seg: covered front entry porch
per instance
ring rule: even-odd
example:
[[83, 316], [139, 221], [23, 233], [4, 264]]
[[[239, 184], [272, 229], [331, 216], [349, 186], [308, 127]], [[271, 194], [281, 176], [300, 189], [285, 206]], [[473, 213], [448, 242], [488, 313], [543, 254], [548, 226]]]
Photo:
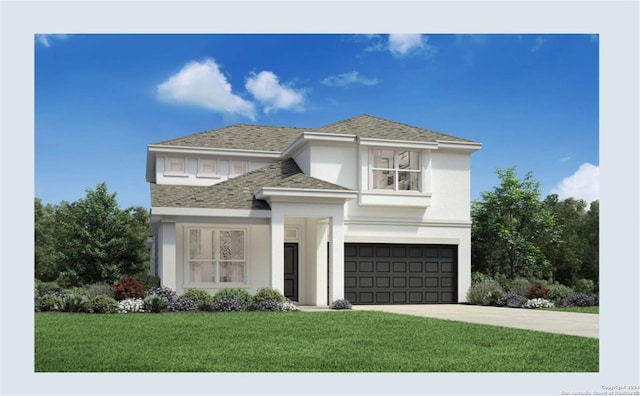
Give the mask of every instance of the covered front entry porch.
[[271, 208], [271, 214], [269, 230], [270, 256], [270, 285], [301, 305], [327, 305], [331, 302], [344, 297], [344, 205], [347, 200], [355, 198], [356, 194], [349, 191], [319, 191], [266, 188], [256, 192], [256, 198], [267, 200]]

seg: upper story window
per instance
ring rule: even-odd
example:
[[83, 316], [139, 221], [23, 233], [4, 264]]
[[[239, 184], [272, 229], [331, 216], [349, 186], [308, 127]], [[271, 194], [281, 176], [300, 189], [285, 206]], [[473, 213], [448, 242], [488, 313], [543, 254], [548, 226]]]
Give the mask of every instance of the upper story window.
[[184, 157], [166, 157], [165, 166], [165, 174], [182, 175], [186, 174], [186, 166]]
[[371, 189], [376, 190], [405, 191], [420, 191], [421, 170], [420, 161], [420, 153], [417, 151], [384, 149], [372, 149]]
[[233, 176], [240, 175], [248, 172], [248, 162], [244, 160], [234, 160], [230, 162], [232, 162], [230, 175]]
[[200, 159], [198, 162], [198, 176], [212, 176], [217, 175], [217, 161], [214, 159]]

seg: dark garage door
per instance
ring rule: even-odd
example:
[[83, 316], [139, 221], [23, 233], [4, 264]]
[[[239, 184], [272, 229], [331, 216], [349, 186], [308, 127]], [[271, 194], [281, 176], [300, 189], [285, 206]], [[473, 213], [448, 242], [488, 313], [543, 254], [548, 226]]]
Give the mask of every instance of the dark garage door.
[[345, 278], [345, 299], [354, 304], [415, 304], [438, 303], [457, 303], [457, 246], [453, 245], [378, 244], [346, 243], [344, 268]]

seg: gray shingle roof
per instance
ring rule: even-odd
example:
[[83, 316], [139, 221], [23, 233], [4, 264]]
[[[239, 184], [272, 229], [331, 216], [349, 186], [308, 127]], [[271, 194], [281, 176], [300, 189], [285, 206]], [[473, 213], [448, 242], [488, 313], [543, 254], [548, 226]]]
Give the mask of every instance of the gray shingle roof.
[[330, 124], [314, 130], [314, 132], [355, 135], [361, 138], [365, 138], [427, 142], [434, 142], [438, 140], [461, 142], [472, 142], [472, 141], [416, 127], [372, 116], [364, 114], [356, 117]]
[[344, 134], [355, 135], [362, 138], [367, 138], [424, 142], [434, 142], [438, 140], [461, 142], [472, 142], [472, 141], [408, 125], [364, 114], [359, 116], [317, 128], [300, 128], [238, 124], [155, 143], [157, 145], [210, 148], [267, 151], [281, 152], [288, 146], [303, 132], [317, 132], [333, 134]]
[[221, 128], [202, 132], [178, 138], [155, 143], [155, 145], [161, 145], [191, 147], [208, 148], [271, 151], [281, 152], [303, 132], [309, 130], [305, 128], [299, 128], [267, 126], [244, 124], [237, 124]]
[[269, 206], [265, 201], [255, 199], [254, 194], [257, 190], [263, 187], [273, 187], [346, 191], [352, 191], [344, 187], [305, 175], [292, 158], [274, 163], [270, 165], [211, 186], [160, 185], [151, 183], [151, 201], [152, 207], [213, 208], [220, 209], [243, 209], [270, 210]]

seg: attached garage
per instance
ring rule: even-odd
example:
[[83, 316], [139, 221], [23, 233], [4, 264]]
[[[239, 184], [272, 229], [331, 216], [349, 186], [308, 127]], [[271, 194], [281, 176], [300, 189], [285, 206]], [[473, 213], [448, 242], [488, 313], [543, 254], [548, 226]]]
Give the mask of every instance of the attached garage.
[[381, 244], [355, 243], [345, 243], [344, 248], [345, 254], [344, 269], [345, 279], [344, 284], [345, 290], [344, 297], [353, 304], [424, 304], [457, 303], [458, 265], [458, 247], [454, 245]]

